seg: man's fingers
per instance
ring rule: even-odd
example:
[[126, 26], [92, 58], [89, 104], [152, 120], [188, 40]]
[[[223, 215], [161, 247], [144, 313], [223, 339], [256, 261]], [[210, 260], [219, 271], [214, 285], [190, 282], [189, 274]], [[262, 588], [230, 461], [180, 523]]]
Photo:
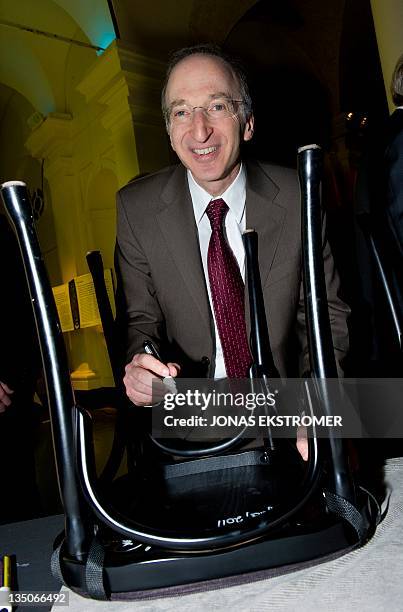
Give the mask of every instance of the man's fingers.
[[304, 461], [307, 461], [309, 457], [308, 441], [306, 438], [304, 439], [297, 440], [297, 448], [301, 456]]
[[[160, 402], [163, 398], [166, 390], [163, 388], [161, 380], [163, 377], [170, 376], [170, 368], [152, 356], [147, 354], [136, 354], [130, 363], [125, 368], [125, 375], [123, 381], [126, 389], [126, 393], [130, 400], [137, 405], [148, 405]], [[177, 370], [173, 367], [176, 376]], [[161, 389], [158, 388], [161, 384]]]
[[142, 368], [134, 367], [129, 370], [126, 373], [123, 380], [125, 386], [127, 390], [131, 389], [133, 390], [135, 389], [139, 392], [145, 394], [150, 394], [152, 389], [152, 380], [154, 377], [148, 372], [141, 369]]
[[161, 379], [169, 377], [175, 378], [180, 372], [180, 368], [179, 364], [171, 362], [166, 365], [151, 355], [144, 353], [135, 355], [130, 363], [125, 366], [125, 375], [123, 381], [126, 389], [126, 393], [130, 400], [137, 405], [148, 405], [158, 403], [162, 401], [168, 390]]
[[153, 373], [148, 370], [143, 369], [142, 367], [131, 364], [130, 368], [126, 368], [126, 373], [123, 380], [127, 391], [136, 392], [144, 395], [151, 396], [154, 381], [160, 380], [160, 378], [155, 376]]
[[179, 374], [181, 370], [180, 365], [176, 363], [169, 362], [167, 365], [167, 366], [169, 369], [169, 376], [173, 377], [177, 377]]
[[126, 389], [126, 392], [128, 397], [135, 405], [139, 406], [143, 406], [150, 405], [151, 403], [151, 395], [147, 394], [144, 394], [134, 389]]
[[309, 455], [309, 451], [307, 433], [306, 427], [299, 427], [297, 431], [297, 440], [296, 445], [299, 452], [303, 460], [307, 462]]
[[137, 354], [134, 356], [130, 365], [142, 368], [151, 372], [161, 377], [165, 377], [170, 375], [168, 366], [164, 364], [154, 357], [145, 353], [141, 354]]
[[3, 407], [3, 411], [6, 407], [10, 406], [12, 401], [10, 397], [8, 395], [14, 392], [10, 390], [5, 383], [0, 383], [0, 405], [4, 406]]
[[[147, 381], [147, 377], [153, 378], [153, 375], [139, 367], [134, 366], [127, 370], [123, 380], [127, 395], [131, 401], [137, 405], [146, 405], [151, 403], [152, 387]], [[145, 382], [142, 382], [141, 378], [145, 378]]]
[[3, 388], [7, 394], [11, 394], [15, 392], [10, 388], [9, 388], [7, 384], [1, 381], [0, 382], [0, 387], [4, 387]]

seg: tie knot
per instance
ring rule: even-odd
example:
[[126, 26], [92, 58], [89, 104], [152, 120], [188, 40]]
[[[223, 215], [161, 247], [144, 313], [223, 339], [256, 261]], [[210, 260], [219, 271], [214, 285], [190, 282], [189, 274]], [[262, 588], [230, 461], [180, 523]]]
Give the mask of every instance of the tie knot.
[[223, 199], [219, 198], [220, 199], [213, 200], [207, 205], [206, 213], [210, 221], [211, 226], [213, 231], [216, 230], [220, 230], [222, 227], [223, 220], [228, 210], [228, 206]]

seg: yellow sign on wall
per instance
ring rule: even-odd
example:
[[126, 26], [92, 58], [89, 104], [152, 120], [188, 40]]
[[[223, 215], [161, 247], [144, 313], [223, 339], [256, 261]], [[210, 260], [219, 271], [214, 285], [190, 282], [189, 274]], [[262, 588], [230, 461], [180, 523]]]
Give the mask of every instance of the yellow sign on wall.
[[[63, 332], [73, 331], [79, 329], [101, 325], [101, 321], [96, 296], [94, 284], [91, 274], [87, 273], [76, 277], [68, 283], [54, 287], [53, 292], [61, 326]], [[111, 269], [105, 269], [104, 274], [105, 283], [114, 318], [116, 313], [114, 294], [113, 278]]]

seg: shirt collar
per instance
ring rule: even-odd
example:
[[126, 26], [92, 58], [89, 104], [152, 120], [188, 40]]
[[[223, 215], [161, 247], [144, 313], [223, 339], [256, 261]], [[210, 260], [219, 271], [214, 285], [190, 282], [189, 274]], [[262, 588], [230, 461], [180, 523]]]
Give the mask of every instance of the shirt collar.
[[240, 223], [244, 212], [246, 195], [246, 174], [244, 166], [241, 162], [239, 171], [235, 179], [221, 196], [213, 197], [195, 181], [190, 171], [187, 169], [187, 177], [193, 205], [195, 219], [198, 226], [205, 212], [209, 202], [219, 197], [224, 200], [235, 217], [238, 223]]

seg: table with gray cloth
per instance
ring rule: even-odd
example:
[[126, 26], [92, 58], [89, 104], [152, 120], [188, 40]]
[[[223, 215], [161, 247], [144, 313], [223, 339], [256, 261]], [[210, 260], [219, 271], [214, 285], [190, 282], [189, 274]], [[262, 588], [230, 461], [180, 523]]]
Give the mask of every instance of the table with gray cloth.
[[313, 610], [330, 612], [357, 611], [403, 611], [403, 458], [388, 459], [385, 468], [385, 482], [390, 492], [389, 507], [383, 522], [379, 525], [373, 538], [363, 547], [343, 556], [315, 566], [279, 576], [234, 586], [174, 597], [132, 602], [100, 602], [87, 600], [70, 591], [69, 612], [80, 612], [84, 609], [89, 611], [102, 612], [110, 610], [148, 612], [193, 612], [201, 610], [241, 612], [288, 611], [309, 612]]

